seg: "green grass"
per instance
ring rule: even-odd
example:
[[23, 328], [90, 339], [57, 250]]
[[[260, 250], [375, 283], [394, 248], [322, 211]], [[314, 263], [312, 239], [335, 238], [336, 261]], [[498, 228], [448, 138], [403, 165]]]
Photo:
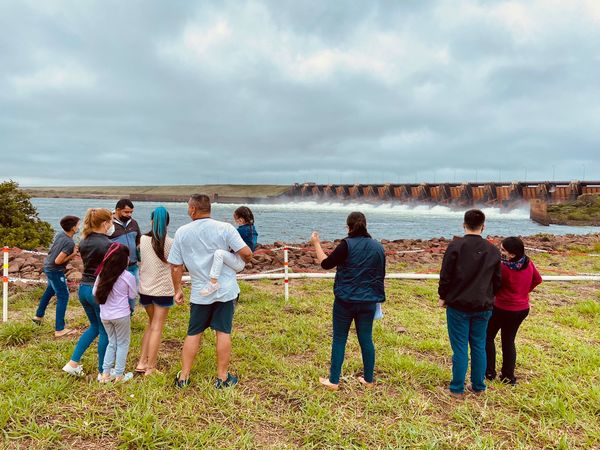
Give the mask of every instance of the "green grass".
[[239, 185], [228, 184], [224, 185], [219, 184], [215, 185], [188, 185], [166, 186], [71, 186], [29, 187], [24, 189], [33, 196], [54, 196], [68, 194], [68, 195], [93, 196], [101, 195], [112, 196], [121, 196], [133, 194], [178, 195], [189, 195], [195, 193], [217, 194], [225, 196], [240, 196], [263, 197], [280, 195], [289, 190], [290, 185]]
[[[289, 305], [283, 303], [281, 282], [242, 283], [241, 301], [236, 311], [232, 371], [241, 376], [238, 388], [217, 392], [212, 386], [215, 369], [214, 335], [208, 333], [192, 373], [192, 386], [179, 392], [171, 386], [177, 368], [188, 315], [186, 306], [172, 308], [159, 356], [159, 369], [165, 373], [150, 379], [137, 378], [124, 385], [100, 385], [94, 380], [96, 361], [95, 345], [84, 356], [83, 363], [90, 375], [81, 381], [60, 372], [73, 349], [77, 338], [54, 340], [50, 319], [39, 328], [29, 324], [39, 290], [11, 297], [11, 323], [0, 327], [0, 447], [29, 449], [54, 448], [366, 448], [600, 448], [600, 370], [600, 305], [596, 285], [544, 283], [533, 296], [532, 309], [519, 334], [517, 375], [520, 382], [515, 389], [495, 382], [484, 396], [469, 396], [463, 401], [452, 400], [445, 390], [450, 377], [451, 354], [446, 333], [444, 311], [436, 307], [436, 282], [387, 282], [388, 301], [384, 306], [385, 317], [376, 323], [374, 335], [377, 351], [376, 371], [377, 387], [364, 391], [356, 379], [362, 369], [356, 335], [350, 333], [340, 392], [332, 393], [319, 388], [318, 377], [327, 373], [330, 347], [331, 281], [293, 281]], [[136, 310], [128, 368], [133, 370], [144, 323], [144, 313]], [[83, 329], [87, 322], [75, 297], [68, 310], [68, 324]]]
[[548, 205], [548, 212], [553, 221], [560, 222], [560, 223], [569, 221], [586, 223], [589, 222], [598, 223], [600, 220], [600, 195], [593, 198], [560, 204]]

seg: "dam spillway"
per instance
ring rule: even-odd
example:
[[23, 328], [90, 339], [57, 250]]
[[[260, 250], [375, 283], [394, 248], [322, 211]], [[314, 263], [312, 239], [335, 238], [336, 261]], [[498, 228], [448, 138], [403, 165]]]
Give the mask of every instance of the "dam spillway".
[[294, 184], [285, 195], [297, 200], [382, 202], [390, 201], [402, 203], [419, 203], [462, 206], [481, 205], [511, 208], [535, 200], [539, 200], [549, 203], [562, 203], [576, 200], [580, 195], [587, 194], [600, 195], [600, 181], [572, 181], [566, 182], [546, 181], [544, 182], [514, 182], [456, 183], [354, 184], [320, 184], [308, 182]]

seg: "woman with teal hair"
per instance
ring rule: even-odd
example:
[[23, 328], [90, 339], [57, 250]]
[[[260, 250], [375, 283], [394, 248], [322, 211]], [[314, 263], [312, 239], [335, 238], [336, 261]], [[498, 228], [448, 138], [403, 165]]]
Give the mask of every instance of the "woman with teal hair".
[[141, 237], [140, 244], [139, 290], [140, 294], [140, 302], [144, 307], [148, 317], [148, 321], [143, 337], [140, 358], [135, 370], [139, 374], [149, 375], [156, 372], [157, 359], [162, 333], [167, 317], [169, 309], [174, 303], [174, 289], [171, 277], [170, 266], [167, 261], [168, 256], [173, 240], [167, 234], [167, 229], [169, 222], [169, 214], [165, 207], [159, 206], [151, 214], [151, 231]]

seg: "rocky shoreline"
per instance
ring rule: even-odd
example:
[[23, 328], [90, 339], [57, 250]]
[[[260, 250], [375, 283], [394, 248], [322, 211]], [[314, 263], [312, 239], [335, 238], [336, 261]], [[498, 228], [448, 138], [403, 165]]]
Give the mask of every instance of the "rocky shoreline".
[[[300, 272], [317, 272], [322, 270], [316, 259], [316, 254], [308, 243], [294, 244], [276, 242], [268, 245], [259, 245], [252, 260], [246, 267], [243, 273], [250, 274], [272, 271], [283, 268], [283, 247], [289, 246], [289, 266], [291, 271]], [[437, 238], [428, 240], [412, 239], [404, 239], [391, 241], [385, 240], [381, 241], [386, 251], [388, 268], [403, 263], [411, 272], [420, 267], [434, 267], [440, 264], [450, 239]], [[572, 249], [593, 248], [600, 246], [600, 233], [584, 235], [568, 235], [562, 236], [543, 234], [523, 238], [525, 245], [529, 248], [544, 252], [564, 252]], [[9, 251], [9, 277], [14, 279], [35, 280], [46, 280], [43, 271], [44, 249], [38, 249], [38, 252], [30, 252], [14, 248]], [[82, 277], [83, 265], [79, 256], [67, 264], [67, 278], [71, 286], [76, 286]], [[339, 241], [328, 241], [321, 243], [326, 253], [335, 248]], [[494, 242], [498, 242], [503, 238], [496, 236], [486, 237]]]

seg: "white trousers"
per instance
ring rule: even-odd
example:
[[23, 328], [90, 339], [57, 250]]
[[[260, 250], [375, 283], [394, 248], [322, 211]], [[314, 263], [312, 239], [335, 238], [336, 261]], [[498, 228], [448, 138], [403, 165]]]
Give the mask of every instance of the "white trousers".
[[210, 278], [218, 279], [221, 273], [224, 264], [233, 269], [236, 273], [242, 271], [245, 267], [245, 263], [243, 259], [238, 255], [224, 250], [215, 250], [213, 262], [210, 272]]

